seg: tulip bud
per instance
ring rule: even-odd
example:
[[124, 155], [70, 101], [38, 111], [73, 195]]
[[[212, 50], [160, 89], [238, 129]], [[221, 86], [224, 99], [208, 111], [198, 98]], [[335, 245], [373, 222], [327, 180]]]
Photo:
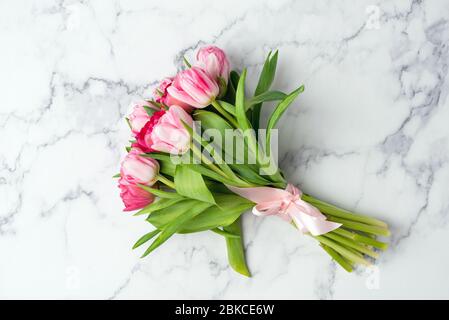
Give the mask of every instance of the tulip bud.
[[144, 152], [139, 148], [134, 147], [126, 156], [122, 163], [121, 168], [121, 177], [127, 181], [132, 184], [142, 184], [146, 185], [151, 186], [157, 181], [157, 177], [159, 172], [159, 165], [157, 161], [151, 158], [140, 156]]
[[180, 101], [196, 108], [203, 108], [209, 105], [219, 94], [219, 88], [217, 82], [204, 71], [200, 68], [195, 66], [177, 74], [173, 81], [172, 85], [167, 88], [167, 92], [174, 98]]
[[137, 185], [131, 183], [123, 178], [119, 179], [120, 196], [125, 206], [124, 211], [131, 211], [140, 209], [152, 203], [155, 199], [154, 195], [144, 190]]
[[223, 96], [226, 92], [229, 75], [230, 71], [230, 67], [228, 59], [224, 51], [219, 48], [215, 46], [205, 46], [200, 49], [197, 53], [198, 66], [202, 68], [207, 74], [219, 84], [220, 90], [220, 96]]

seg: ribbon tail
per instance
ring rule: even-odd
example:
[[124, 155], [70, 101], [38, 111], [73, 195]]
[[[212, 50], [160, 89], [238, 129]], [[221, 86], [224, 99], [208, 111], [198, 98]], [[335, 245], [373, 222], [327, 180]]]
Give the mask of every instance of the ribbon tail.
[[[325, 216], [314, 207], [310, 206], [317, 211], [313, 216], [308, 214], [304, 212], [296, 205], [292, 205], [289, 209], [289, 214], [292, 218], [295, 224], [301, 232], [308, 232], [314, 236], [325, 234], [338, 228], [343, 224], [327, 221]], [[319, 213], [319, 216], [316, 214]]]
[[[242, 197], [256, 203], [252, 210], [254, 215], [261, 216], [276, 215], [287, 221], [293, 221], [299, 230], [303, 233], [309, 233], [315, 236], [327, 233], [340, 227], [342, 224], [327, 221], [325, 216], [316, 208], [308, 203], [300, 199], [301, 194], [300, 190], [295, 187], [290, 183], [285, 190], [268, 187], [240, 188], [226, 185], [228, 189]], [[284, 210], [286, 204], [289, 206]]]
[[329, 221], [325, 220], [321, 220], [319, 223], [314, 225], [316, 227], [309, 226], [308, 229], [311, 234], [315, 236], [319, 236], [320, 235], [325, 234], [339, 228], [342, 224]]

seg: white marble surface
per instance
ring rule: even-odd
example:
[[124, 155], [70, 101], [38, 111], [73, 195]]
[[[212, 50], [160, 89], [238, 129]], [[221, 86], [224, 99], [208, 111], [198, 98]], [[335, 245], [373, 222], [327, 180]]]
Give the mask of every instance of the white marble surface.
[[[449, 46], [449, 2], [445, 1], [211, 1], [2, 1], [0, 5], [0, 298], [97, 298], [101, 299], [208, 298], [361, 298], [449, 298], [449, 124], [448, 80]], [[123, 213], [118, 190], [111, 176], [116, 173], [129, 134], [123, 118], [131, 100], [148, 94], [159, 78], [177, 71], [184, 53], [191, 58], [197, 46], [212, 42], [228, 51], [234, 68], [249, 65], [249, 86], [253, 87], [265, 55], [271, 49], [280, 48], [279, 67], [275, 87], [287, 91], [304, 82], [306, 89], [281, 124], [281, 163], [291, 181], [319, 197], [388, 221], [392, 228], [391, 249], [382, 256], [376, 269], [348, 274], [336, 267], [314, 242], [301, 236], [281, 220], [256, 218], [247, 213], [244, 223], [248, 261], [254, 276], [249, 280], [238, 275], [227, 266], [224, 243], [218, 235], [207, 233], [175, 237], [144, 261], [129, 247], [149, 228], [141, 219]]]

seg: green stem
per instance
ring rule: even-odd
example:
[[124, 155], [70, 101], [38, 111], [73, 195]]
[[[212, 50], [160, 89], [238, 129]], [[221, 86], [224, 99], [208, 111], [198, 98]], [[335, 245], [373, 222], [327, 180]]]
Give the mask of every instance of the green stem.
[[345, 247], [345, 248], [350, 251], [362, 258], [363, 258], [363, 254], [360, 252], [348, 246]]
[[346, 260], [338, 253], [333, 249], [321, 243], [320, 242], [320, 246], [343, 268], [348, 272], [352, 272], [353, 269], [351, 264]]
[[241, 185], [247, 185], [245, 186], [249, 187], [253, 186], [249, 184], [236, 175], [232, 169], [229, 166], [222, 158], [220, 154], [214, 149], [213, 148], [212, 152], [213, 153], [209, 152], [213, 158], [216, 163], [218, 163], [218, 166], [227, 177], [228, 178], [236, 183], [240, 184]]
[[200, 161], [210, 168], [212, 170], [222, 176], [226, 178], [229, 178], [226, 174], [215, 165], [208, 159], [202, 154], [201, 150], [200, 150], [196, 147], [194, 143], [191, 143], [191, 149], [195, 156], [196, 155], [200, 160]]
[[369, 262], [355, 254], [349, 250], [332, 240], [323, 236], [312, 236], [316, 239], [321, 243], [330, 247], [340, 254], [344, 257], [353, 262], [369, 266], [370, 264]]
[[221, 107], [221, 105], [215, 100], [214, 99], [211, 103], [214, 108], [222, 115], [236, 128], [238, 128], [238, 125], [236, 121], [233, 117], [232, 115], [231, 115]]
[[358, 251], [374, 258], [378, 258], [379, 257], [378, 253], [375, 252], [369, 249], [364, 246], [357, 243], [355, 241], [333, 233], [334, 232], [330, 232], [323, 235], [323, 236], [331, 239], [348, 247], [350, 247]]
[[[200, 135], [198, 135], [194, 130], [189, 130], [193, 140], [197, 141], [211, 156], [218, 165], [218, 166], [208, 161], [200, 149], [198, 149], [194, 142], [191, 143], [191, 148], [194, 154], [198, 157], [207, 165], [213, 170], [217, 173], [240, 185], [248, 187], [252, 186], [245, 181], [239, 178], [229, 166], [222, 158], [220, 152], [215, 149], [212, 145], [205, 142]], [[212, 148], [210, 151], [210, 147]]]
[[[377, 235], [369, 233], [368, 233], [361, 231], [356, 231], [348, 230], [346, 231], [352, 232], [359, 235], [373, 239], [377, 239]], [[340, 228], [343, 229], [345, 228]]]
[[388, 244], [380, 241], [378, 241], [370, 237], [366, 237], [362, 235], [357, 234], [341, 228], [337, 228], [339, 229], [333, 230], [333, 232], [342, 236], [353, 240], [360, 243], [366, 244], [371, 246], [382, 250], [386, 250], [388, 248]]
[[[215, 100], [211, 102], [211, 103], [215, 109], [227, 119], [235, 128], [239, 128], [239, 126], [237, 122], [234, 117], [221, 107], [221, 105]], [[262, 164], [260, 163], [259, 154], [260, 151], [258, 146], [255, 137], [249, 137], [248, 146], [250, 149], [252, 153], [253, 151], [256, 161], [257, 165], [262, 168], [263, 168]], [[285, 184], [285, 180], [283, 178], [280, 174], [279, 169], [278, 169], [275, 174], [270, 176], [270, 177], [273, 181], [278, 183]]]
[[309, 202], [318, 208], [324, 213], [337, 217], [358, 222], [364, 223], [370, 225], [386, 228], [389, 228], [385, 222], [369, 217], [352, 213], [348, 211], [329, 204], [314, 198], [308, 195], [303, 195], [303, 200]]
[[169, 187], [173, 189], [175, 189], [175, 184], [173, 182], [162, 175], [159, 174], [157, 177], [157, 181], [158, 180], [163, 183]]
[[[215, 172], [224, 177], [237, 184], [242, 187], [254, 187], [254, 185], [250, 184], [239, 177], [232, 170], [228, 165], [222, 158], [220, 154], [214, 149], [210, 151], [205, 148], [209, 153], [215, 162], [219, 164], [218, 166], [213, 163], [207, 159], [198, 147], [192, 141], [191, 148], [194, 154], [199, 158], [200, 158], [202, 162]], [[201, 144], [202, 144], [202, 139], [197, 135], [193, 133], [193, 139]]]
[[345, 227], [353, 230], [357, 230], [372, 234], [386, 236], [390, 236], [390, 232], [388, 229], [376, 226], [369, 225], [344, 219], [339, 218], [331, 216], [328, 216], [328, 220], [334, 222], [341, 223]]
[[388, 228], [388, 226], [385, 222], [369, 217], [361, 215], [355, 214], [346, 210], [337, 207], [317, 199], [312, 196], [303, 193], [302, 199], [310, 203], [316, 207], [322, 212], [335, 217], [351, 220], [364, 223], [370, 225], [386, 228]]

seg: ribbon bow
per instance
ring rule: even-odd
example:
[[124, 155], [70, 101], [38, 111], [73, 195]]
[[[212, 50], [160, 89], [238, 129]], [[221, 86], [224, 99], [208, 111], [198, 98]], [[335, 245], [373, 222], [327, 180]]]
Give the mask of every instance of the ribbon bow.
[[315, 236], [324, 234], [340, 227], [342, 224], [327, 221], [326, 218], [318, 209], [301, 199], [302, 192], [292, 184], [288, 184], [285, 190], [268, 187], [240, 188], [231, 186], [227, 186], [231, 191], [257, 204], [252, 209], [253, 214], [259, 216], [265, 216], [274, 215], [279, 217], [288, 222], [293, 221], [299, 230], [304, 233], [310, 233]]

